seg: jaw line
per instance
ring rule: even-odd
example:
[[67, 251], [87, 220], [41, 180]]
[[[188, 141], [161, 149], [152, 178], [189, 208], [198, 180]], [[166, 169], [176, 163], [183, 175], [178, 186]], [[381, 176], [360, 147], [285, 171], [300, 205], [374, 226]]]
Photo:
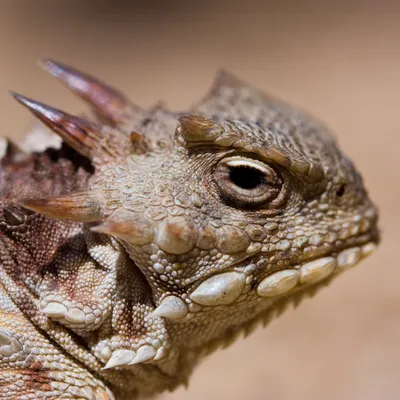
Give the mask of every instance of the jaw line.
[[[311, 298], [321, 289], [329, 285], [333, 279], [337, 277], [343, 271], [335, 268], [334, 272], [322, 280], [317, 282], [299, 286], [289, 293], [269, 298], [260, 299], [269, 303], [269, 306], [262, 310], [253, 318], [245, 322], [238, 326], [228, 328], [224, 335], [224, 339], [217, 338], [212, 340], [203, 348], [196, 349], [202, 357], [212, 353], [215, 349], [222, 348], [227, 348], [241, 336], [246, 337], [252, 333], [261, 324], [265, 327], [276, 317], [280, 316], [288, 307], [292, 303], [295, 309], [306, 297]], [[354, 266], [374, 252], [377, 242], [371, 240], [358, 247], [365, 247], [365, 252], [357, 262], [352, 265]], [[353, 247], [342, 248], [342, 251], [346, 250]], [[318, 259], [318, 257], [313, 259]]]

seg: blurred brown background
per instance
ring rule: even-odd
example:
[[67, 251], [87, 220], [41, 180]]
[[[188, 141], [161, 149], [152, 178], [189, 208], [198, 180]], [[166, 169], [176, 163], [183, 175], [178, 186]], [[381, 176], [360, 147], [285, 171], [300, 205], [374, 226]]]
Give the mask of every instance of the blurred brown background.
[[345, 274], [312, 300], [305, 301], [295, 312], [289, 311], [265, 329], [259, 329], [250, 338], [238, 342], [228, 350], [214, 354], [197, 369], [187, 392], [183, 388], [163, 399], [240, 399], [244, 398], [278, 400], [357, 399], [400, 399], [400, 255], [398, 251], [399, 226], [400, 130], [400, 8], [385, 2], [275, 2], [233, 1], [220, 2], [162, 1], [84, 1], [0, 0], [0, 135], [21, 138], [32, 117], [7, 96], [7, 90], [12, 89], [72, 112], [81, 112], [83, 105], [35, 65], [37, 58], [49, 56], [95, 74], [127, 93], [137, 103], [147, 106], [162, 98], [173, 108], [184, 108], [207, 92], [217, 68], [224, 67], [262, 89], [310, 110], [335, 130], [342, 146], [361, 170], [372, 197], [380, 207], [383, 241], [378, 252], [355, 269]]

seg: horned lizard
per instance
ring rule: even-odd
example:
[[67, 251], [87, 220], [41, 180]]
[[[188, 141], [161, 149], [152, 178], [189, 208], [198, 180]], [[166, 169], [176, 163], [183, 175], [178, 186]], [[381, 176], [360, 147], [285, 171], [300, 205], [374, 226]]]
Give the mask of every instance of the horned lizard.
[[147, 111], [129, 102], [126, 97], [93, 77], [48, 59], [43, 67], [91, 105], [95, 118], [83, 119], [14, 93], [14, 97], [64, 140], [62, 146], [38, 152], [24, 152], [9, 140], [0, 167], [0, 399], [128, 399], [160, 393], [186, 383], [199, 360], [219, 347], [225, 347], [282, 312], [290, 304], [312, 294], [373, 251], [379, 240], [376, 207], [372, 204], [351, 161], [338, 148], [327, 128], [303, 112], [268, 96], [222, 71], [209, 94], [187, 113], [170, 111], [160, 104]]

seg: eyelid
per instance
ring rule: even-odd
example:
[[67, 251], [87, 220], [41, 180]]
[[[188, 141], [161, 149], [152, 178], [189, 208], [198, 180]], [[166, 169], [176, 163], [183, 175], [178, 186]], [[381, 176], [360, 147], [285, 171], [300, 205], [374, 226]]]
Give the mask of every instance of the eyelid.
[[258, 160], [254, 159], [250, 159], [242, 157], [237, 156], [235, 157], [229, 158], [225, 160], [225, 164], [229, 167], [243, 167], [252, 168], [257, 170], [268, 176], [272, 177], [270, 178], [276, 177], [276, 174], [274, 170], [270, 167], [264, 163]]

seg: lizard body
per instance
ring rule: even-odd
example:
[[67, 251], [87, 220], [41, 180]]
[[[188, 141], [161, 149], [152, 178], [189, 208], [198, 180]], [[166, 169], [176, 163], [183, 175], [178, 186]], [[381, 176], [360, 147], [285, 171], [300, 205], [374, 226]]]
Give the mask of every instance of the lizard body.
[[186, 383], [194, 367], [204, 356], [233, 342], [238, 336], [280, 314], [290, 302], [296, 304], [372, 252], [379, 240], [376, 209], [368, 197], [359, 174], [324, 126], [303, 112], [264, 94], [224, 72], [219, 75], [209, 95], [187, 113], [174, 113], [159, 105], [148, 111], [130, 103], [125, 96], [90, 76], [61, 64], [46, 60], [43, 66], [91, 105], [97, 118], [92, 123], [19, 95], [14, 96], [66, 142], [59, 148], [25, 154], [9, 142], [0, 166], [0, 399], [130, 399], [139, 396], [150, 396]]

